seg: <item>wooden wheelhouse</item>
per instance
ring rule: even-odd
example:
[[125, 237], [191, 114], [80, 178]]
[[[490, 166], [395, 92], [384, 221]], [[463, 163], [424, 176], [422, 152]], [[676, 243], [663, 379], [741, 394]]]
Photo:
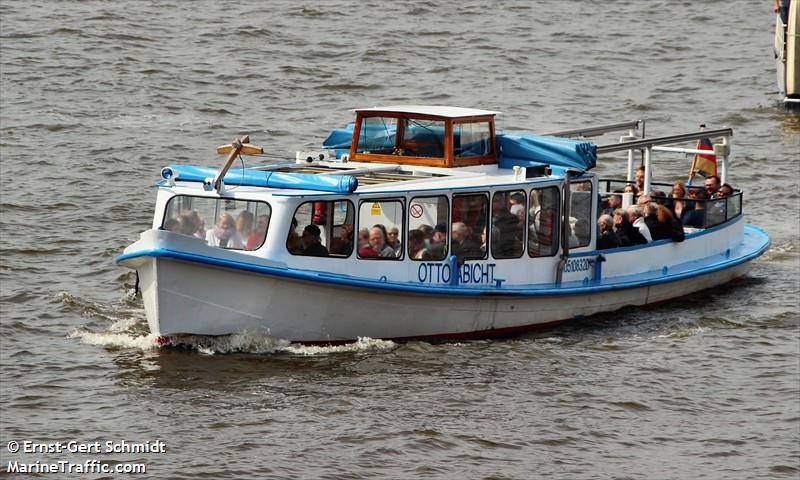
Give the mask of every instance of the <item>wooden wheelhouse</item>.
[[356, 109], [356, 121], [349, 155], [351, 161], [386, 163], [441, 167], [456, 167], [497, 163], [497, 149], [495, 123], [497, 112], [456, 107], [397, 106]]

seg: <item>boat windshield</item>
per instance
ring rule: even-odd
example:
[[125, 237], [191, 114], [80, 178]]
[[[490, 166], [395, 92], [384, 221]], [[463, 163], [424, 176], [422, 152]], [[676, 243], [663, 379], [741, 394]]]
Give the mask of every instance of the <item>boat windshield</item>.
[[269, 203], [261, 201], [250, 201], [177, 195], [168, 201], [161, 228], [170, 231], [203, 239], [209, 246], [240, 250], [256, 250], [264, 243], [269, 225], [271, 210]]
[[445, 154], [445, 122], [441, 120], [433, 120], [413, 118], [373, 117], [365, 117], [362, 121], [359, 135], [357, 153], [384, 155], [396, 155], [435, 158], [444, 158]]

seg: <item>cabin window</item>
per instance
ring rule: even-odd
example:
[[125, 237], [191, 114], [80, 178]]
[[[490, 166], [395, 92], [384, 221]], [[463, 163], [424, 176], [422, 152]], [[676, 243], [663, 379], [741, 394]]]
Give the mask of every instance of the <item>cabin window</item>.
[[486, 227], [488, 223], [488, 195], [483, 193], [457, 194], [453, 196], [452, 208], [451, 241], [451, 254], [458, 258], [459, 263], [469, 259], [487, 259], [487, 234]]
[[456, 158], [478, 157], [491, 154], [491, 135], [489, 122], [480, 122], [476, 123], [454, 124], [454, 149]]
[[526, 196], [524, 190], [513, 190], [495, 193], [492, 200], [491, 243], [492, 256], [497, 259], [520, 258], [524, 251], [524, 241], [526, 217]]
[[587, 247], [591, 241], [593, 219], [592, 210], [592, 183], [588, 179], [570, 183], [570, 226], [569, 247], [574, 248]]
[[445, 125], [444, 121], [438, 120], [408, 119], [401, 119], [401, 133], [398, 144], [399, 154], [408, 156], [442, 158], [444, 157], [444, 143]]
[[552, 186], [551, 187], [537, 188], [531, 190], [529, 195], [528, 222], [528, 256], [533, 257], [543, 257], [556, 255], [559, 247], [558, 229], [560, 216], [560, 193], [558, 187]]
[[357, 153], [374, 154], [393, 154], [395, 150], [395, 142], [397, 130], [397, 119], [389, 117], [366, 117], [362, 119], [357, 148]]
[[352, 202], [345, 200], [337, 201], [316, 201], [303, 203], [296, 210], [291, 222], [286, 245], [288, 251], [294, 255], [346, 258], [350, 256], [353, 250], [354, 240], [354, 208]]
[[409, 205], [408, 212], [408, 256], [413, 260], [429, 260], [433, 261], [444, 260], [448, 253], [449, 221], [449, 205], [447, 196], [431, 196], [429, 197], [413, 197]]
[[357, 246], [358, 257], [362, 259], [393, 260], [399, 260], [403, 258], [403, 236], [404, 228], [403, 224], [404, 210], [402, 201], [395, 199], [372, 199], [362, 201], [359, 207], [359, 228]]
[[178, 195], [173, 197], [168, 201], [161, 229], [167, 230], [203, 239], [209, 246], [239, 250], [255, 250], [261, 247], [266, 239], [271, 213], [270, 205], [262, 201], [251, 201]]

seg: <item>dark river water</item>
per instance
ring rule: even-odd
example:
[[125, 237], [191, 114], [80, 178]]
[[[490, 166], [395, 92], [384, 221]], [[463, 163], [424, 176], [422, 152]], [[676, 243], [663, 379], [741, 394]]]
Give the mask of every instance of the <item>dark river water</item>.
[[[800, 467], [800, 117], [783, 111], [777, 92], [772, 50], [774, 21], [771, 1], [559, 1], [315, 2], [122, 2], [4, 1], [0, 4], [1, 312], [0, 337], [0, 471], [11, 461], [28, 463], [64, 460], [145, 463], [148, 471], [139, 478], [587, 478], [799, 478]], [[199, 339], [185, 349], [151, 347], [141, 301], [133, 294], [134, 276], [112, 260], [150, 224], [158, 170], [167, 163], [221, 164], [213, 148], [247, 132], [271, 154], [293, 158], [295, 150], [317, 146], [329, 131], [351, 120], [350, 108], [396, 103], [452, 105], [502, 110], [501, 129], [538, 132], [646, 117], [648, 137], [695, 130], [699, 124], [734, 127], [731, 183], [744, 189], [747, 220], [768, 230], [773, 246], [740, 282], [651, 308], [628, 309], [548, 331], [502, 340], [436, 344], [365, 341], [345, 348], [305, 348], [266, 338]], [[8, 442], [140, 442], [165, 441], [166, 453], [11, 453]], [[690, 159], [668, 155], [655, 158], [656, 180], [684, 179]], [[622, 175], [625, 162], [613, 157], [601, 160], [600, 173]], [[22, 474], [0, 474], [0, 478], [31, 478]]]

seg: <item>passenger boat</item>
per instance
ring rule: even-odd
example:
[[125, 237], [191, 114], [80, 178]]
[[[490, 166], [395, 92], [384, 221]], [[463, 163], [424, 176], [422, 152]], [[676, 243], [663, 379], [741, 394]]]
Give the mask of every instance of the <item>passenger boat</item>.
[[[729, 282], [747, 273], [749, 262], [766, 251], [771, 241], [763, 230], [744, 222], [741, 189], [723, 198], [693, 201], [705, 212], [696, 228], [686, 228], [684, 241], [657, 240], [641, 245], [598, 250], [598, 213], [610, 194], [622, 196], [623, 207], [635, 202], [632, 193], [612, 194], [617, 190], [641, 180], [645, 196], [664, 186], [651, 178], [653, 154], [710, 154], [708, 148], [677, 146], [704, 139], [717, 140], [713, 147], [722, 181], [726, 181], [732, 129], [705, 130], [666, 137], [643, 138], [644, 122], [636, 121], [541, 135], [496, 132], [496, 112], [454, 107], [394, 106], [355, 110], [355, 122], [330, 134], [319, 152], [299, 153], [294, 161], [246, 166], [239, 156], [264, 152], [245, 137], [217, 150], [229, 154], [222, 168], [172, 164], [161, 171], [152, 227], [115, 259], [118, 264], [137, 270], [150, 332], [166, 342], [184, 335], [222, 335], [249, 332], [310, 344], [345, 343], [363, 337], [399, 340], [492, 337], [519, 332], [625, 307], [658, 303]], [[627, 151], [627, 172], [619, 179], [600, 179], [592, 170], [600, 156]], [[623, 132], [620, 142], [599, 146], [584, 139], [611, 132]], [[641, 154], [644, 178], [635, 178], [635, 159]]]
[[776, 0], [776, 22], [774, 48], [777, 71], [777, 80], [779, 90], [784, 97], [783, 101], [785, 106], [790, 109], [800, 109], [800, 1], [782, 0]]

